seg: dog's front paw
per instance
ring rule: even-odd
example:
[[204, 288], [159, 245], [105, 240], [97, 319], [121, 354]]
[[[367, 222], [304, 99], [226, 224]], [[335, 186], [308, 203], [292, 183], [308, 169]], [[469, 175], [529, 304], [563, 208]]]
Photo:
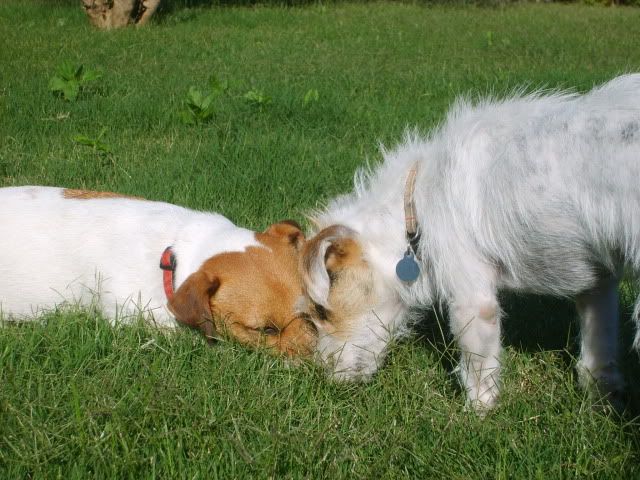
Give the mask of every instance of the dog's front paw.
[[331, 370], [329, 375], [332, 380], [339, 382], [366, 382], [371, 380], [375, 372], [371, 372], [366, 370], [360, 369], [345, 369], [343, 370]]
[[622, 375], [616, 362], [609, 362], [604, 366], [599, 368], [589, 369], [580, 362], [577, 367], [579, 382], [583, 388], [588, 390], [591, 398], [594, 402], [594, 407], [599, 410], [608, 411], [612, 408], [620, 414], [624, 411], [626, 404], [626, 386]]
[[468, 410], [472, 410], [481, 417], [485, 417], [491, 410], [495, 408], [498, 402], [499, 389], [495, 385], [492, 387], [481, 391], [476, 396], [472, 391], [467, 391], [467, 401], [465, 407]]
[[475, 411], [479, 416], [483, 417], [497, 405], [499, 394], [499, 379], [500, 371], [498, 362], [491, 362], [491, 367], [476, 365], [477, 369], [468, 370], [465, 364], [460, 364], [456, 370], [458, 374], [461, 382], [466, 391], [467, 397], [465, 409]]

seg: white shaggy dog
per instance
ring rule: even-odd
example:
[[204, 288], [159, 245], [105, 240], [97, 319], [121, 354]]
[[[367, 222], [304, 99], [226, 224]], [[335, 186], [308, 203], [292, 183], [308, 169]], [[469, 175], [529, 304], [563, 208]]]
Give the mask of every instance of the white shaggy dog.
[[[448, 307], [451, 328], [461, 350], [460, 375], [471, 404], [481, 411], [495, 404], [499, 388], [501, 311], [496, 294], [503, 289], [575, 297], [581, 320], [581, 356], [578, 367], [583, 384], [595, 383], [601, 393], [617, 395], [624, 387], [618, 367], [618, 283], [625, 265], [638, 274], [640, 258], [640, 74], [623, 75], [584, 95], [565, 93], [518, 95], [503, 100], [457, 101], [440, 127], [423, 139], [412, 136], [394, 151], [384, 153], [384, 162], [376, 171], [357, 175], [355, 192], [335, 199], [316, 219], [320, 232], [306, 244], [301, 263], [310, 316], [320, 332], [317, 352], [338, 378], [366, 378], [376, 371], [392, 336], [404, 331], [410, 307], [441, 302]], [[420, 240], [409, 249], [406, 233], [415, 212]], [[406, 265], [397, 272], [396, 266], [406, 253]], [[415, 192], [406, 179], [415, 173]], [[640, 307], [636, 306], [634, 315], [637, 322]], [[637, 334], [634, 346], [639, 348], [640, 338]]]

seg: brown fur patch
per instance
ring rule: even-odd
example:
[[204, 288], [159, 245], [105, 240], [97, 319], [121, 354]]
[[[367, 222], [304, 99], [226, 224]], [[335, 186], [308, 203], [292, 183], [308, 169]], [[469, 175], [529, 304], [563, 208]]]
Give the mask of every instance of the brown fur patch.
[[355, 240], [351, 238], [345, 238], [334, 241], [328, 249], [325, 256], [325, 261], [326, 267], [329, 272], [333, 272], [358, 265], [363, 262], [362, 255], [362, 250], [360, 244]]
[[78, 199], [83, 200], [90, 199], [113, 198], [122, 198], [138, 200], [145, 200], [141, 197], [128, 195], [105, 191], [95, 191], [79, 189], [63, 189], [63, 197], [67, 199]]
[[[170, 306], [179, 321], [193, 327], [204, 329], [208, 319], [212, 319], [217, 331], [252, 346], [263, 346], [290, 355], [306, 355], [311, 353], [315, 344], [316, 333], [311, 324], [296, 311], [297, 302], [302, 295], [302, 287], [297, 268], [299, 252], [298, 243], [302, 234], [299, 229], [287, 224], [275, 224], [263, 233], [256, 233], [256, 239], [266, 247], [248, 247], [245, 252], [230, 252], [214, 256], [208, 260], [180, 286]], [[178, 307], [186, 304], [188, 316], [179, 316]], [[200, 299], [208, 298], [208, 305]], [[210, 290], [211, 285], [216, 285], [214, 291]]]
[[256, 239], [262, 243], [267, 245], [271, 240], [269, 239], [276, 239], [280, 242], [284, 242], [293, 245], [297, 249], [301, 248], [305, 240], [304, 235], [299, 225], [295, 222], [291, 220], [284, 220], [269, 227], [262, 233], [256, 233]]
[[[361, 249], [357, 241], [349, 235], [351, 231], [345, 227], [338, 225], [333, 225], [322, 230], [311, 239], [305, 243], [302, 255], [300, 268], [305, 283], [312, 281], [310, 275], [315, 267], [317, 261], [321, 255], [324, 255], [324, 260], [325, 266], [330, 276], [332, 272], [355, 262], [358, 262], [361, 257]], [[332, 242], [324, 253], [321, 250], [326, 241]]]
[[360, 263], [343, 269], [335, 275], [331, 285], [329, 297], [329, 304], [331, 308], [328, 317], [326, 332], [341, 340], [345, 341], [349, 339], [354, 325], [359, 324], [361, 316], [367, 313], [375, 306], [377, 299], [374, 292], [373, 279], [370, 268], [364, 261]]
[[[316, 323], [323, 326], [325, 333], [336, 336], [336, 338], [346, 340], [349, 336], [353, 325], [358, 322], [361, 316], [375, 306], [376, 298], [372, 271], [362, 255], [362, 248], [357, 239], [353, 237], [355, 233], [344, 227], [336, 225], [324, 229], [305, 244], [300, 264], [301, 274], [306, 288], [313, 279], [312, 269], [317, 268], [319, 256], [324, 255], [324, 266], [331, 281], [328, 299], [329, 311], [319, 307], [309, 300], [307, 312]], [[323, 252], [325, 242], [331, 242]]]

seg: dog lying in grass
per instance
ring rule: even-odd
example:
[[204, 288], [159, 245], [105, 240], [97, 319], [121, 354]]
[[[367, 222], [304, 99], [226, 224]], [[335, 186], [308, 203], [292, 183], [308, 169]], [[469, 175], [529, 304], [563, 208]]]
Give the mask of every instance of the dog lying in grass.
[[[424, 138], [413, 135], [392, 152], [384, 152], [384, 162], [375, 171], [358, 173], [354, 193], [334, 199], [325, 211], [314, 215], [319, 232], [306, 243], [300, 263], [308, 304], [307, 313], [320, 332], [317, 347], [320, 356], [338, 378], [367, 378], [377, 370], [392, 336], [404, 333], [410, 307], [441, 303], [448, 308], [451, 328], [461, 352], [459, 374], [470, 403], [481, 412], [495, 405], [499, 392], [501, 311], [497, 293], [504, 289], [575, 298], [581, 322], [581, 354], [578, 366], [580, 380], [617, 403], [624, 386], [618, 366], [618, 285], [625, 266], [637, 274], [640, 268], [640, 74], [623, 75], [583, 95], [562, 92], [515, 95], [502, 100], [457, 101], [441, 125]], [[634, 346], [640, 348], [640, 333], [636, 334]], [[638, 324], [640, 301], [633, 314]]]
[[51, 309], [64, 302], [82, 305], [96, 304], [105, 316], [114, 321], [142, 315], [158, 326], [171, 327], [177, 322], [201, 330], [210, 340], [220, 331], [248, 345], [261, 345], [293, 355], [310, 353], [315, 337], [313, 327], [296, 313], [295, 307], [302, 291], [297, 269], [299, 253], [305, 238], [297, 224], [286, 221], [272, 225], [264, 232], [258, 233], [238, 227], [220, 214], [198, 212], [170, 204], [120, 196], [112, 193], [45, 187], [10, 187], [0, 189], [0, 250], [4, 253], [0, 262], [0, 311], [5, 318], [26, 321], [43, 309]]

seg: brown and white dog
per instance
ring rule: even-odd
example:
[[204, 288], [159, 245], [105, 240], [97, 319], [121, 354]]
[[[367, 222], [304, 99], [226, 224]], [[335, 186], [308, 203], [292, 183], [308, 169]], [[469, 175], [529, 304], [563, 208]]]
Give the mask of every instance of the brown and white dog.
[[296, 304], [302, 292], [297, 269], [299, 251], [304, 242], [304, 235], [295, 223], [287, 221], [271, 225], [265, 232], [257, 233], [237, 226], [219, 214], [200, 212], [165, 203], [121, 196], [114, 193], [27, 186], [0, 188], [0, 224], [4, 233], [0, 236], [0, 316], [14, 320], [29, 320], [37, 313], [65, 303], [97, 306], [108, 319], [115, 322], [142, 315], [158, 326], [173, 327], [178, 322], [200, 330], [210, 339], [218, 332], [225, 333], [245, 344], [266, 346], [292, 355], [309, 353], [315, 339], [313, 327], [296, 313]]

